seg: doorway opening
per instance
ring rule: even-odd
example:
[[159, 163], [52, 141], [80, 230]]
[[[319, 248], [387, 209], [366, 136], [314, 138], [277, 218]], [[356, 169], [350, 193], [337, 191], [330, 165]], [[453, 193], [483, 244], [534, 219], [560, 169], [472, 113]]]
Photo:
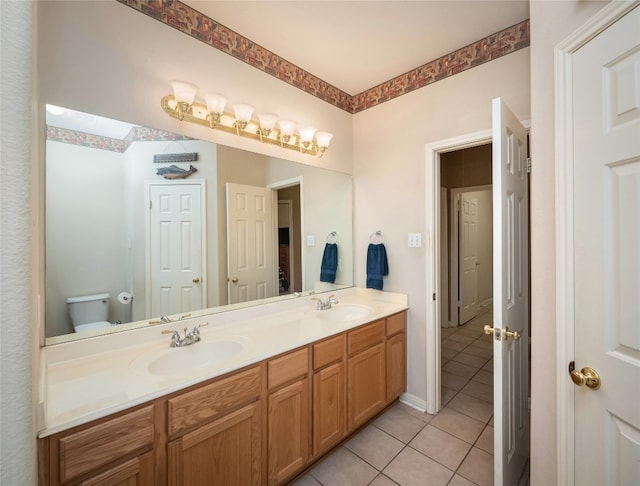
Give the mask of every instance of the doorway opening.
[[301, 219], [300, 184], [296, 184], [277, 189], [278, 211], [277, 215], [278, 237], [278, 267], [279, 295], [284, 295], [296, 292], [302, 292], [301, 239]]
[[440, 293], [440, 322], [441, 340], [440, 373], [441, 381], [440, 395], [442, 408], [450, 403], [455, 408], [461, 408], [463, 401], [468, 407], [469, 397], [479, 400], [475, 413], [490, 414], [493, 406], [493, 354], [491, 338], [483, 334], [483, 326], [493, 322], [493, 272], [492, 143], [478, 145], [441, 153], [439, 162], [440, 182]]

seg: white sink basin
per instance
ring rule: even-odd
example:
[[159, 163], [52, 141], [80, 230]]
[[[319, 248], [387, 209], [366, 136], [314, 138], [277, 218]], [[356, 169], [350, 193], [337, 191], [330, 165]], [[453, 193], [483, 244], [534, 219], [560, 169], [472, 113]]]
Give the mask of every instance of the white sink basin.
[[366, 306], [354, 304], [334, 304], [331, 309], [317, 311], [317, 317], [322, 320], [333, 322], [345, 322], [364, 318], [372, 313], [372, 309]]
[[174, 348], [169, 347], [144, 354], [133, 360], [130, 364], [130, 369], [136, 372], [149, 375], [165, 376], [180, 375], [205, 371], [221, 364], [239, 354], [244, 348], [244, 344], [239, 340], [218, 340], [216, 341], [199, 342], [189, 346]]

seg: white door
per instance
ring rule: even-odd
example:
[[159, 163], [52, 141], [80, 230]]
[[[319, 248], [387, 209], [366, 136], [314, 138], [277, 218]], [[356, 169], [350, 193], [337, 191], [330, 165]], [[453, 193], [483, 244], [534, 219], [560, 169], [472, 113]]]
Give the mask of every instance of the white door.
[[[573, 53], [573, 163], [574, 243], [569, 259], [573, 259], [574, 304], [574, 360], [576, 373], [589, 366], [599, 374], [601, 385], [598, 390], [585, 386], [575, 387], [575, 485], [640, 485], [640, 129], [640, 8], [636, 8]], [[581, 376], [574, 374], [579, 384]]]
[[507, 107], [498, 98], [493, 100], [493, 222], [494, 286], [493, 292], [494, 306], [494, 436], [495, 486], [517, 484], [529, 454], [528, 380], [529, 347], [528, 324], [528, 231], [527, 144], [526, 131]]
[[204, 282], [205, 247], [205, 229], [203, 203], [203, 185], [195, 180], [192, 184], [178, 183], [149, 183], [147, 187], [149, 210], [147, 237], [148, 258], [147, 315], [156, 317], [181, 313], [186, 313], [206, 307], [206, 290]]
[[478, 205], [477, 198], [466, 193], [462, 193], [459, 197], [459, 218], [460, 224], [459, 257], [460, 284], [459, 297], [460, 302], [459, 315], [459, 325], [464, 324], [478, 314], [478, 274], [477, 270], [478, 260]]
[[227, 256], [229, 289], [228, 296], [229, 304], [267, 298], [278, 295], [277, 274], [275, 261], [275, 238], [274, 191], [261, 187], [227, 183]]

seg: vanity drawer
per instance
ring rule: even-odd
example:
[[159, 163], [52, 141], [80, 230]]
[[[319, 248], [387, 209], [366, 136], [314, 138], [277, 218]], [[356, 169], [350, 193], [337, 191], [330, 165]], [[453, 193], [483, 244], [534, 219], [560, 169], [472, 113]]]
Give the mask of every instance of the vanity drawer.
[[344, 334], [331, 338], [313, 345], [312, 349], [313, 365], [313, 369], [316, 370], [334, 362], [342, 359], [344, 355], [345, 338]]
[[385, 336], [385, 320], [381, 319], [365, 326], [348, 333], [348, 337], [347, 350], [349, 355], [359, 352], [383, 341]]
[[386, 317], [386, 335], [389, 336], [405, 331], [406, 323], [406, 312], [405, 311]]
[[65, 436], [59, 439], [59, 468], [60, 482], [64, 483], [80, 476], [96, 470], [125, 456], [139, 450], [152, 448], [154, 437], [154, 420], [153, 405], [149, 406], [103, 422], [93, 426]]
[[169, 435], [173, 436], [183, 431], [208, 421], [220, 415], [228, 412], [242, 405], [258, 399], [260, 395], [261, 385], [261, 369], [259, 365], [241, 372], [168, 400]]
[[308, 371], [309, 362], [308, 361], [308, 350], [306, 347], [287, 354], [283, 356], [269, 361], [268, 364], [268, 385], [270, 390], [304, 376]]

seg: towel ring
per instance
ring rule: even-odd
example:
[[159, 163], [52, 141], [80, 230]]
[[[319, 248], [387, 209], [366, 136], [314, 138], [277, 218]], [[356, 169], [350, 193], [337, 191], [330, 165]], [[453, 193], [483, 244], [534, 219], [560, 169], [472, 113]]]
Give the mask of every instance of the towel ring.
[[372, 243], [379, 244], [384, 242], [384, 238], [381, 230], [376, 230], [375, 232], [370, 235], [369, 242]]
[[327, 235], [326, 240], [327, 243], [332, 243], [337, 244], [338, 240], [337, 237], [337, 233], [334, 231], [333, 231]]

